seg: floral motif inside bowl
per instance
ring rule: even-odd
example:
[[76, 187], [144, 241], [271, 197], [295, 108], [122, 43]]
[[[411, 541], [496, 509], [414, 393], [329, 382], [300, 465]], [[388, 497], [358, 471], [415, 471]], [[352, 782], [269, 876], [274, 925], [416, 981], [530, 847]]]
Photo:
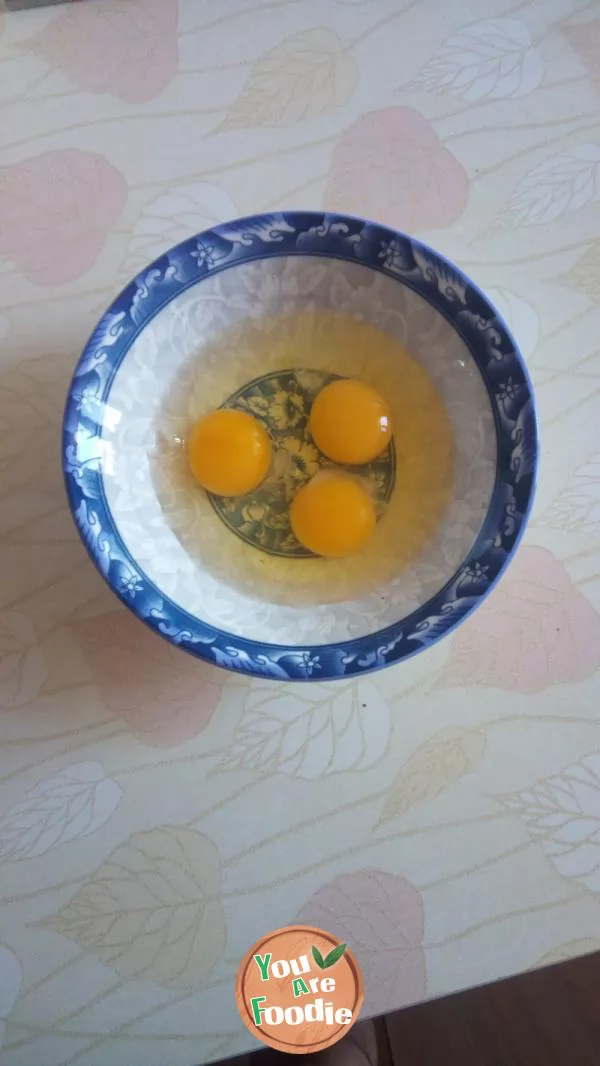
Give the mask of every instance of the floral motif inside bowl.
[[[170, 250], [135, 279], [114, 302], [95, 329], [75, 371], [65, 410], [63, 466], [73, 515], [92, 558], [116, 593], [140, 618], [174, 643], [210, 662], [267, 677], [324, 680], [384, 666], [413, 654], [448, 632], [478, 604], [499, 577], [521, 535], [531, 503], [537, 459], [536, 421], [530, 382], [511, 335], [483, 294], [449, 262], [406, 236], [358, 219], [311, 213], [251, 217], [217, 227]], [[260, 330], [287, 329], [286, 345], [302, 347], [302, 323], [318, 323], [334, 313], [374, 326], [403, 346], [436, 388], [455, 440], [453, 475], [448, 499], [419, 555], [389, 575], [383, 588], [361, 589], [352, 580], [352, 566], [340, 567], [339, 594], [328, 602], [285, 595], [275, 581], [273, 595], [260, 595], [260, 584], [234, 580], [241, 565], [259, 567], [266, 556], [300, 568], [315, 565], [291, 535], [286, 507], [268, 483], [250, 500], [230, 500], [189, 492], [189, 474], [178, 442], [194, 417], [223, 404], [247, 410], [264, 421], [276, 445], [277, 472], [289, 496], [324, 463], [306, 430], [311, 398], [332, 375], [330, 367], [278, 360], [261, 375], [252, 374], [252, 337]], [[378, 507], [396, 499], [397, 459], [393, 445], [360, 473], [370, 482]], [[402, 367], [390, 368], [390, 393], [401, 387]], [[361, 377], [361, 366], [338, 366], [334, 372]]]

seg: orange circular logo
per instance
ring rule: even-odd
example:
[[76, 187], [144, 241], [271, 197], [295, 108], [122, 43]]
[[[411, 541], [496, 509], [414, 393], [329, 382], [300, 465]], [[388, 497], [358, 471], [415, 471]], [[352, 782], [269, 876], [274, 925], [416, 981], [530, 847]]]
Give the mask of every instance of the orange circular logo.
[[331, 1046], [346, 1034], [357, 1019], [364, 1000], [362, 973], [351, 950], [332, 935], [320, 929], [307, 926], [289, 926], [271, 932], [256, 942], [243, 959], [238, 972], [236, 984], [236, 1002], [243, 1020], [250, 1032], [264, 1043], [278, 1050], [294, 1054], [315, 1052]]

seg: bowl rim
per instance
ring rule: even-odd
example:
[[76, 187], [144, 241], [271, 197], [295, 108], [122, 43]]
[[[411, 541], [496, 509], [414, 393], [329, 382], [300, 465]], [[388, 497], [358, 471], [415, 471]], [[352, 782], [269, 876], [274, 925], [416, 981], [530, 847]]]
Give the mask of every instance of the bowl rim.
[[[454, 263], [406, 233], [352, 215], [295, 210], [244, 217], [206, 229], [171, 248], [142, 270], [111, 303], [90, 335], [76, 366], [67, 392], [62, 435], [63, 474], [71, 513], [91, 560], [119, 599], [158, 635], [211, 664], [263, 678], [324, 681], [355, 676], [397, 663], [438, 642], [481, 604], [498, 581], [521, 540], [534, 499], [539, 452], [539, 439], [533, 387], [523, 358], [508, 327], [483, 292]], [[243, 263], [276, 256], [317, 256], [361, 263], [413, 289], [440, 312], [459, 333], [484, 381], [494, 417], [497, 445], [495, 482], [485, 518], [469, 553], [443, 588], [410, 615], [371, 634], [336, 643], [306, 646], [273, 644], [234, 636], [189, 614], [162, 593], [137, 564], [123, 542], [104, 494], [101, 449], [90, 459], [78, 453], [78, 432], [102, 442], [101, 414], [116, 373], [131, 344], [151, 319], [175, 297], [207, 277]]]

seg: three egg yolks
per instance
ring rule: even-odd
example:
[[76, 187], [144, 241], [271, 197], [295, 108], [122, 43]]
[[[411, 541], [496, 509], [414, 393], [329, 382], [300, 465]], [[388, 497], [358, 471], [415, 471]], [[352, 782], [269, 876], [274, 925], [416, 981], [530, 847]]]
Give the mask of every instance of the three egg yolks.
[[[260, 422], [249, 414], [235, 409], [222, 408], [207, 415], [193, 428], [187, 443], [188, 458], [194, 478], [209, 492], [222, 496], [244, 495], [256, 489], [264, 479], [271, 465], [272, 449], [268, 433]], [[359, 552], [375, 529], [376, 517], [372, 498], [358, 480], [343, 472], [323, 471], [298, 491], [289, 510], [292, 532], [303, 546], [317, 555], [332, 558], [341, 558]], [[333, 462], [350, 465], [361, 465], [370, 462], [387, 446], [392, 435], [391, 415], [388, 405], [370, 385], [350, 379], [338, 379], [326, 386], [315, 398], [310, 412], [309, 431], [317, 447]]]
[[298, 491], [292, 503], [290, 511], [291, 528], [298, 541], [306, 548], [318, 555], [330, 558], [342, 558], [356, 553], [362, 548], [373, 532], [376, 522], [375, 510], [370, 496], [358, 481], [345, 473], [326, 471], [316, 476]]
[[392, 434], [391, 412], [386, 402], [371, 386], [353, 379], [338, 379], [327, 385], [316, 397], [311, 408], [309, 428], [312, 437], [318, 448], [331, 460], [337, 463], [352, 465], [363, 465], [375, 459], [390, 441]]
[[215, 495], [228, 496], [243, 495], [254, 490], [263, 481], [270, 467], [272, 451], [269, 435], [263, 425], [251, 415], [238, 410], [223, 408], [208, 414], [193, 428], [187, 443], [189, 464], [195, 479], [207, 490]]

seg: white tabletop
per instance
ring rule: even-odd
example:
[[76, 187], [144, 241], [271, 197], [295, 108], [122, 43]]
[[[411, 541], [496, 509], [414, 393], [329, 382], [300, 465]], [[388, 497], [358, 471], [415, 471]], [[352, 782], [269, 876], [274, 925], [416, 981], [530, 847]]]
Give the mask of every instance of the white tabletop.
[[[600, 351], [600, 2], [575, 0], [219, 0], [89, 0], [0, 18], [0, 159], [0, 531], [0, 1033], [2, 1066], [191, 1066], [252, 1046], [234, 1005], [233, 980], [239, 960], [253, 941], [273, 928], [305, 917], [350, 941], [365, 972], [367, 1013], [388, 1010], [600, 947]], [[366, 215], [414, 233], [456, 261], [487, 291], [505, 315], [523, 348], [537, 390], [543, 447], [537, 505], [519, 554], [493, 595], [455, 635], [406, 663], [356, 681], [306, 685], [253, 681], [203, 666], [154, 637], [116, 602], [89, 562], [65, 507], [59, 459], [59, 428], [65, 391], [78, 353], [97, 318], [121, 284], [163, 249], [216, 220], [281, 207], [326, 207]]]

